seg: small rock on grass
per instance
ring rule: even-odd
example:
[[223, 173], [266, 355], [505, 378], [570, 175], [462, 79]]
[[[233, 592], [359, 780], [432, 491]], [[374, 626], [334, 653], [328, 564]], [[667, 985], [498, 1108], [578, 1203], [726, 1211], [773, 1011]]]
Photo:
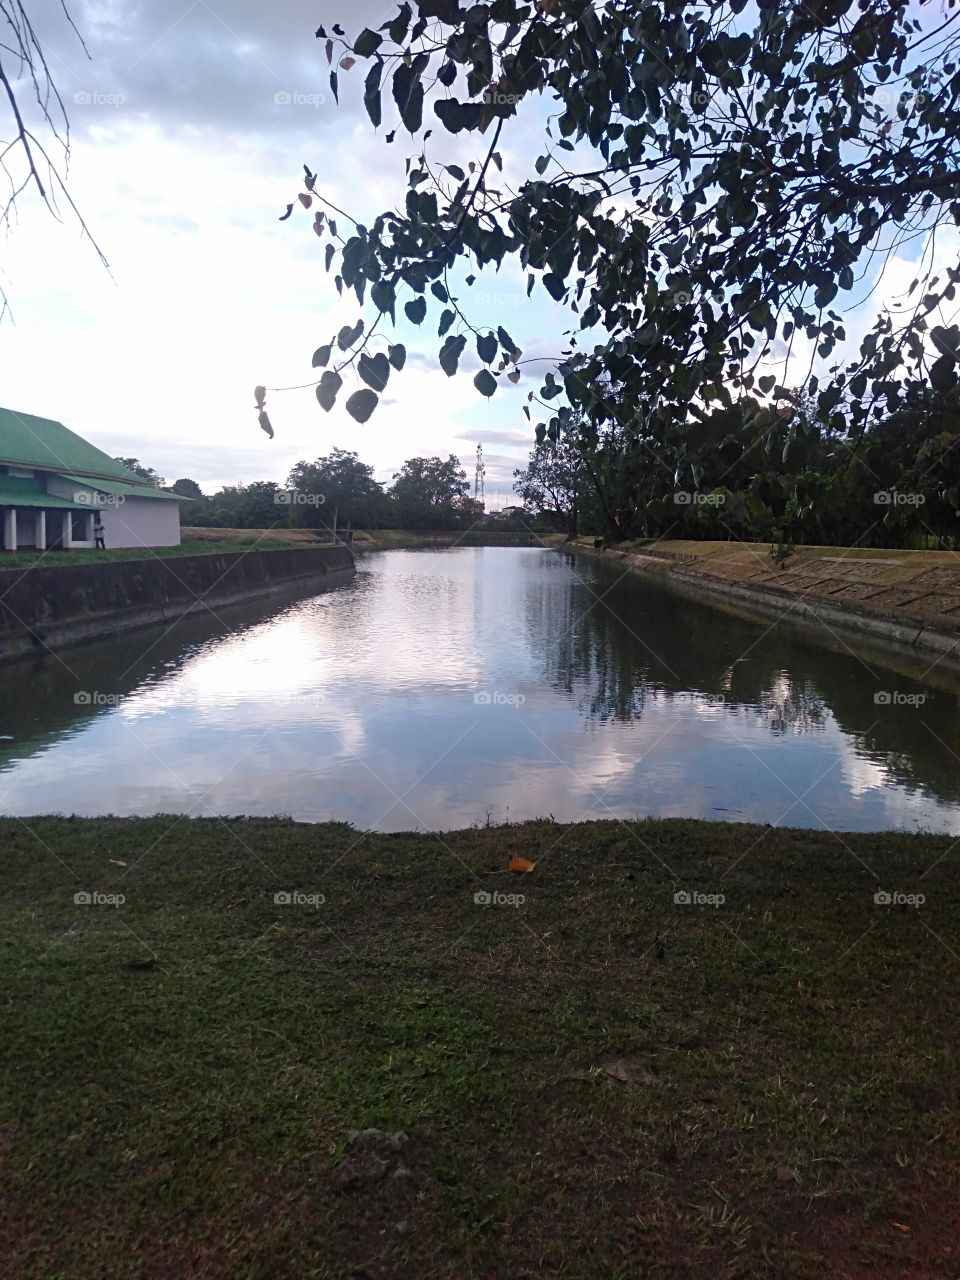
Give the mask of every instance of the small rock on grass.
[[341, 1189], [350, 1189], [381, 1180], [386, 1174], [389, 1164], [372, 1150], [349, 1156], [334, 1170], [334, 1180]]
[[348, 1137], [347, 1144], [351, 1149], [359, 1151], [372, 1151], [381, 1150], [398, 1151], [408, 1142], [408, 1135], [401, 1131], [393, 1132], [372, 1128], [351, 1131]]

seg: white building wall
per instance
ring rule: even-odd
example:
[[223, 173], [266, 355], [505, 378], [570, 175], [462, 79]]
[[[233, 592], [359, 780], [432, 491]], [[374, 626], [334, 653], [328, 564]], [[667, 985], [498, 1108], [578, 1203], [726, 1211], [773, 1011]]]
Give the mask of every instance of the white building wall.
[[105, 529], [105, 541], [108, 548], [179, 546], [180, 541], [179, 502], [135, 497], [128, 497], [121, 503], [105, 505], [100, 508], [101, 519]]
[[153, 499], [146, 497], [120, 497], [98, 494], [93, 490], [49, 476], [47, 492], [82, 503], [89, 501], [91, 510], [100, 512], [105, 531], [106, 548], [180, 546], [180, 527], [179, 502], [168, 499]]

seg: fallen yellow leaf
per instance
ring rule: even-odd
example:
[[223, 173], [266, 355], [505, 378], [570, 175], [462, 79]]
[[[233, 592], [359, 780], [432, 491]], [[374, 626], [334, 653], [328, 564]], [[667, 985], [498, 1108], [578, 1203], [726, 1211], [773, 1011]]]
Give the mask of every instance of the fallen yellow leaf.
[[508, 870], [521, 873], [530, 873], [535, 869], [536, 863], [518, 855], [513, 855], [510, 859], [508, 866]]

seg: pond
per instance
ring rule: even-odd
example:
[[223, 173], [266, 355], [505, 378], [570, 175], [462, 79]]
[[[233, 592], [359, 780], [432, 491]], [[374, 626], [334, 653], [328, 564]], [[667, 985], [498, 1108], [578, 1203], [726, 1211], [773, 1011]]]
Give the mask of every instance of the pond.
[[919, 829], [960, 833], [958, 681], [937, 667], [832, 638], [829, 647], [801, 632], [728, 613], [602, 560], [530, 547], [379, 552], [359, 559], [356, 579], [330, 592], [284, 604], [257, 602], [0, 668], [0, 811], [7, 814], [152, 815], [286, 815], [311, 822], [335, 819], [378, 830], [442, 829], [552, 815], [557, 821], [640, 816], [690, 816], [842, 830]]

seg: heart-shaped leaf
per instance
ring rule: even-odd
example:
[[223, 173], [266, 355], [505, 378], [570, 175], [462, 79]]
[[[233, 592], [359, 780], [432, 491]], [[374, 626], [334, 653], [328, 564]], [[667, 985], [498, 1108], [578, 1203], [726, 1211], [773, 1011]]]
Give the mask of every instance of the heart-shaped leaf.
[[495, 378], [487, 369], [483, 369], [474, 377], [474, 385], [481, 394], [489, 398], [497, 391], [497, 383]]
[[566, 291], [566, 283], [561, 277], [551, 272], [547, 272], [542, 279], [542, 283], [552, 297], [558, 301], [562, 300]]
[[317, 368], [323, 368], [328, 364], [332, 349], [332, 344], [328, 344], [317, 348], [313, 355], [312, 362], [312, 367]]
[[362, 334], [364, 329], [364, 323], [362, 319], [354, 326], [343, 326], [339, 332], [337, 338], [337, 344], [341, 350], [346, 350], [355, 343]]
[[497, 339], [493, 333], [485, 335], [478, 335], [476, 343], [478, 355], [483, 363], [488, 364], [492, 363], [496, 357], [498, 349]]
[[357, 38], [354, 44], [354, 51], [359, 57], [368, 58], [378, 49], [383, 40], [382, 35], [369, 29], [364, 29]]
[[394, 286], [387, 281], [379, 281], [371, 287], [371, 298], [374, 304], [381, 313], [387, 313], [394, 319], [395, 295]]
[[385, 389], [390, 373], [390, 364], [386, 355], [380, 353], [370, 356], [365, 353], [360, 356], [358, 364], [358, 373], [365, 382], [377, 392], [381, 392]]
[[459, 359], [466, 345], [466, 337], [462, 335], [451, 335], [445, 341], [439, 353], [439, 360], [441, 367], [448, 376], [454, 376], [457, 370]]
[[935, 326], [931, 331], [930, 337], [934, 345], [943, 356], [955, 361], [960, 359], [960, 329], [956, 326], [947, 327], [941, 326]]
[[342, 379], [338, 373], [332, 370], [327, 370], [322, 376], [319, 384], [316, 389], [317, 398], [322, 408], [329, 412], [335, 403], [336, 397], [342, 385]]
[[427, 309], [426, 299], [420, 296], [405, 304], [404, 309], [407, 318], [414, 324], [419, 325], [425, 317]]
[[259, 425], [271, 440], [274, 436], [274, 432], [268, 416], [265, 411], [261, 411], [258, 416]]
[[357, 422], [364, 423], [370, 418], [378, 403], [378, 397], [374, 391], [367, 389], [362, 389], [353, 393], [346, 402], [346, 409]]
[[406, 347], [402, 344], [396, 344], [388, 347], [388, 355], [389, 361], [393, 368], [398, 371], [403, 369], [406, 359]]

